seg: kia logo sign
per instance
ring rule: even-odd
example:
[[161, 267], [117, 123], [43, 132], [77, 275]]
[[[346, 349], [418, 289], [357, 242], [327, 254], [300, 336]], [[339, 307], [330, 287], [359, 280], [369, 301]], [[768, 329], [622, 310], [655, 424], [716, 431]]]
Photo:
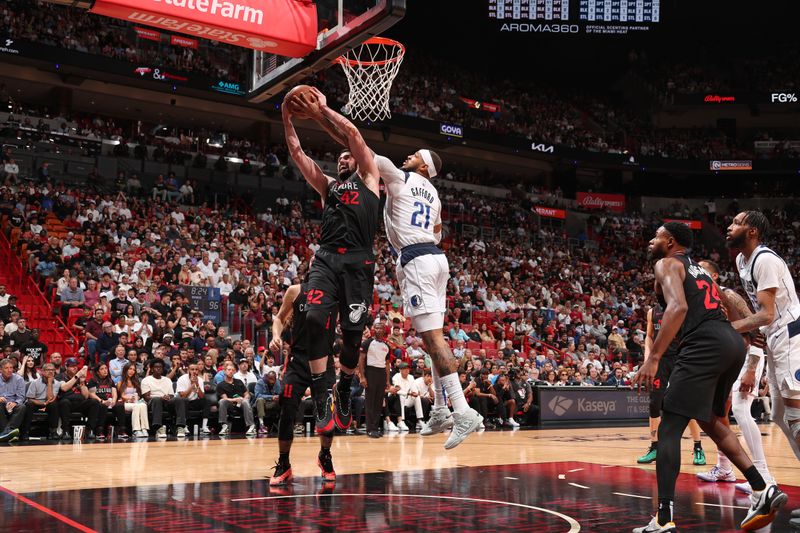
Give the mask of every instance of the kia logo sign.
[[545, 153], [554, 153], [554, 145], [547, 145], [543, 143], [531, 143], [531, 150], [540, 152]]
[[571, 400], [562, 396], [556, 396], [552, 398], [548, 404], [549, 409], [557, 416], [561, 417], [568, 411], [573, 404], [573, 400]]
[[446, 123], [440, 123], [440, 134], [448, 136], [463, 138], [463, 130], [462, 126]]

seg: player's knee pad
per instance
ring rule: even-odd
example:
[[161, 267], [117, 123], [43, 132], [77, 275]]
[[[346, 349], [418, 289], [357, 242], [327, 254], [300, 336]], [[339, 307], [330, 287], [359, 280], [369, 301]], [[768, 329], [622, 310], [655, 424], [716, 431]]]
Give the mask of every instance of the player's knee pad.
[[279, 440], [289, 441], [293, 440], [294, 432], [294, 427], [298, 412], [298, 407], [297, 403], [288, 398], [287, 401], [281, 401], [281, 409], [278, 427], [278, 436]]
[[311, 308], [306, 312], [306, 326], [308, 334], [308, 338], [309, 360], [315, 360], [327, 357], [330, 353], [332, 348], [328, 343], [329, 336], [327, 333], [327, 329], [334, 326], [330, 320], [330, 313], [320, 309]]
[[789, 428], [793, 436], [796, 440], [800, 431], [800, 408], [785, 406], [784, 411], [784, 421]]
[[350, 331], [346, 330], [342, 332], [342, 347], [340, 357], [340, 362], [341, 366], [352, 369], [357, 367], [359, 359], [359, 350], [361, 343], [362, 333], [358, 331]]

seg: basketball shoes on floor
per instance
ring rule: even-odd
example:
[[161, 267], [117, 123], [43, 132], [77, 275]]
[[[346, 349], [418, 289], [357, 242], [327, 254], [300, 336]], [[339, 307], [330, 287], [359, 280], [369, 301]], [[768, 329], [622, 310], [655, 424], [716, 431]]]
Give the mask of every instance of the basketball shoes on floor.
[[666, 525], [662, 525], [658, 524], [657, 517], [653, 517], [648, 525], [644, 527], [638, 528], [633, 529], [633, 533], [676, 533], [677, 531], [676, 525], [672, 522], [668, 522]]
[[736, 477], [731, 470], [724, 470], [715, 465], [709, 472], [703, 472], [696, 474], [697, 478], [703, 481], [710, 482], [729, 482], [736, 483]]
[[320, 468], [323, 481], [330, 482], [336, 480], [336, 474], [333, 465], [332, 461], [332, 457], [330, 453], [325, 453], [321, 452], [318, 456], [318, 465]]
[[285, 485], [291, 482], [293, 476], [292, 473], [291, 464], [287, 462], [285, 463], [278, 461], [274, 467], [273, 467], [275, 471], [271, 477], [269, 482], [270, 486], [276, 486]]
[[753, 531], [765, 527], [773, 521], [777, 513], [788, 501], [788, 496], [780, 490], [776, 484], [770, 484], [762, 491], [754, 492], [750, 495], [751, 505], [747, 515], [741, 524], [741, 528], [747, 531]]

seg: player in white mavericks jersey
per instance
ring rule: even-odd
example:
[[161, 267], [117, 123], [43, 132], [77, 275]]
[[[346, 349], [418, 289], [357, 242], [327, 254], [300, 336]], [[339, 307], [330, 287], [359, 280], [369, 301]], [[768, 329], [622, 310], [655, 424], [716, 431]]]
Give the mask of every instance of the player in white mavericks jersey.
[[[433, 361], [432, 373], [435, 396], [430, 418], [421, 431], [421, 435], [431, 435], [453, 427], [452, 431], [444, 447], [451, 450], [482, 425], [483, 419], [466, 401], [456, 372], [457, 362], [443, 334], [444, 319], [446, 311], [446, 288], [450, 273], [447, 258], [438, 246], [441, 239], [441, 203], [436, 188], [430, 181], [441, 171], [441, 160], [436, 153], [423, 148], [408, 157], [399, 169], [386, 157], [375, 155], [375, 162], [387, 189], [384, 219], [388, 240], [396, 255], [396, 271], [404, 303], [404, 311], [411, 319]], [[452, 416], [446, 405], [443, 388], [454, 409]]]
[[[737, 214], [727, 232], [728, 246], [741, 250], [735, 261], [743, 287], [756, 313], [733, 323], [733, 327], [740, 332], [749, 332], [759, 329], [766, 337], [766, 343], [768, 378], [773, 405], [773, 419], [787, 436], [796, 456], [800, 459], [800, 350], [800, 307], [793, 279], [783, 259], [773, 251], [762, 244], [769, 230], [769, 221], [760, 211], [748, 211]], [[742, 391], [757, 388], [756, 376], [750, 373], [742, 377]]]

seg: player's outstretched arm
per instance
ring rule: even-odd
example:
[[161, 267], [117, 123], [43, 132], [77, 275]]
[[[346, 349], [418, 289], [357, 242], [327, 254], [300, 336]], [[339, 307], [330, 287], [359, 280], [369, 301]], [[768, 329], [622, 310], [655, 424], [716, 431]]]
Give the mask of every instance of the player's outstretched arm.
[[290, 155], [306, 180], [320, 195], [323, 201], [327, 195], [328, 187], [334, 179], [325, 175], [316, 163], [304, 153], [297, 134], [291, 120], [291, 115], [286, 105], [282, 104], [282, 114], [285, 136]]
[[[284, 295], [280, 309], [273, 322], [272, 327], [272, 340], [270, 343], [270, 349], [274, 351], [280, 351], [283, 347], [282, 334], [286, 324], [291, 319], [293, 312], [293, 304], [299, 293], [301, 285], [297, 284], [289, 287]], [[261, 360], [265, 359], [265, 355]]]
[[368, 147], [359, 130], [351, 121], [327, 106], [327, 99], [318, 89], [313, 88], [314, 93], [317, 97], [320, 110], [324, 118], [328, 120], [334, 127], [346, 137], [348, 147], [356, 160], [361, 178], [370, 190], [378, 196], [380, 195], [379, 184], [380, 174], [377, 167], [372, 150]]

